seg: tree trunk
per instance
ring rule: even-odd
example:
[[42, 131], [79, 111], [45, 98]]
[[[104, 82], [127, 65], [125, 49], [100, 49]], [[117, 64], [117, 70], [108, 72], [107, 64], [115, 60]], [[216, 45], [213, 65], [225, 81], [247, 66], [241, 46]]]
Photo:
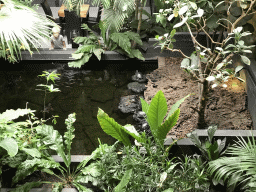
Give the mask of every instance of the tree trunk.
[[207, 80], [204, 80], [203, 83], [199, 83], [199, 99], [198, 114], [198, 118], [197, 125], [198, 129], [205, 129], [206, 124], [205, 122], [204, 113], [205, 115], [205, 110], [208, 99], [209, 84]]
[[135, 8], [135, 20], [138, 20], [138, 12], [139, 0], [135, 0], [136, 7]]
[[138, 24], [137, 33], [140, 34], [141, 25], [142, 21], [142, 16], [143, 8], [145, 0], [142, 0], [141, 4], [140, 15]]

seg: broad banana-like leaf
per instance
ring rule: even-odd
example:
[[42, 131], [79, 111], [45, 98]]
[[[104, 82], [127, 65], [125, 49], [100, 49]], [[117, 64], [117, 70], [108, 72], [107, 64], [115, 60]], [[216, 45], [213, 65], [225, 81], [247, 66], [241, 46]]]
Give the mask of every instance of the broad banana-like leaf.
[[125, 131], [120, 124], [117, 123], [114, 119], [109, 117], [103, 110], [99, 108], [98, 111], [97, 118], [100, 124], [100, 125], [104, 132], [111, 136], [120, 141], [125, 145], [131, 145], [131, 143], [129, 139], [128, 135]]
[[166, 136], [170, 130], [171, 130], [173, 126], [175, 126], [179, 117], [180, 111], [180, 109], [177, 109], [162, 125], [158, 128], [156, 133], [157, 137], [160, 141], [165, 141], [163, 140], [167, 137]]
[[129, 124], [128, 124], [124, 126], [123, 127], [125, 132], [130, 135], [139, 142], [145, 143], [146, 142], [140, 135], [134, 127], [135, 126], [133, 126]]
[[160, 128], [161, 124], [162, 123], [167, 111], [167, 104], [166, 99], [162, 91], [161, 90], [157, 92], [157, 93], [152, 100], [149, 107], [147, 115], [148, 121], [148, 122], [150, 126], [151, 131], [154, 137], [157, 138], [157, 133], [156, 133], [159, 126]]
[[132, 173], [132, 169], [130, 169], [126, 171], [119, 184], [114, 188], [114, 192], [123, 192], [124, 190], [124, 189], [128, 183], [131, 177]]
[[170, 111], [167, 117], [167, 118], [174, 113], [185, 100], [187, 98], [192, 94], [190, 94], [186, 96], [178, 101], [173, 105], [172, 106]]
[[[141, 104], [142, 108], [142, 111], [146, 113], [147, 116], [148, 110], [150, 105], [142, 98], [140, 97]], [[146, 119], [148, 122], [147, 118]]]
[[10, 156], [11, 157], [15, 156], [18, 152], [18, 145], [16, 141], [17, 140], [15, 140], [12, 138], [6, 137], [8, 138], [3, 139], [5, 140], [0, 141], [0, 147], [4, 148]]

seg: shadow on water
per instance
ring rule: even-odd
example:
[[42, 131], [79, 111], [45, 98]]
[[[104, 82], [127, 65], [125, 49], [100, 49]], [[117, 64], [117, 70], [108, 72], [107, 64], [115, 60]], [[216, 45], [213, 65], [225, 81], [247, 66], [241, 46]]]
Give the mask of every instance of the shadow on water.
[[155, 64], [150, 65], [149, 63], [142, 65], [133, 61], [125, 62], [122, 61], [109, 63], [105, 62], [98, 62], [90, 63], [80, 69], [69, 68], [66, 62], [53, 62], [28, 61], [15, 64], [8, 64], [10, 68], [8, 71], [0, 71], [0, 92], [1, 96], [0, 105], [0, 114], [8, 109], [26, 108], [26, 102], [29, 109], [36, 110], [36, 117], [43, 118], [44, 98], [44, 92], [36, 90], [38, 84], [46, 84], [46, 77], [37, 77], [44, 71], [52, 71], [56, 70], [61, 76], [55, 82], [54, 88], [59, 88], [62, 92], [51, 93], [47, 94], [46, 101], [46, 119], [54, 115], [59, 115], [56, 126], [50, 120], [46, 123], [51, 125], [63, 135], [66, 130], [65, 120], [69, 114], [75, 112], [77, 120], [74, 125], [75, 129], [75, 138], [73, 141], [71, 154], [76, 155], [81, 155], [90, 154], [98, 145], [98, 137], [103, 143], [112, 144], [116, 141], [103, 132], [97, 120], [97, 114], [98, 108], [103, 109], [109, 116], [114, 118], [120, 125], [133, 124], [132, 115], [123, 115], [118, 109], [118, 105], [122, 96], [134, 94], [127, 89], [127, 85], [131, 80], [131, 76], [135, 74], [135, 70], [139, 70], [145, 73], [152, 71], [156, 68]]

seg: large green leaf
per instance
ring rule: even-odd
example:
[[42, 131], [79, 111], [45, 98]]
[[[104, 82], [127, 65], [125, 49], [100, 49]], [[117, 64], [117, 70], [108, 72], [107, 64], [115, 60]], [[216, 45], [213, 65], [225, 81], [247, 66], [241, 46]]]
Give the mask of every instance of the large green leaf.
[[126, 125], [121, 128], [126, 132], [126, 133], [130, 135], [139, 142], [141, 142], [145, 143], [146, 141], [142, 138], [134, 127], [135, 126], [133, 126], [129, 124]]
[[114, 192], [123, 192], [124, 190], [124, 189], [128, 183], [132, 175], [132, 169], [130, 169], [126, 171], [119, 184], [114, 188]]
[[105, 132], [109, 135], [122, 142], [123, 142], [124, 145], [131, 145], [128, 135], [122, 128], [123, 127], [114, 120], [114, 119], [109, 117], [103, 110], [99, 108], [98, 111], [97, 118], [100, 124], [100, 125], [104, 132]]
[[142, 45], [143, 43], [141, 39], [139, 34], [137, 33], [126, 31], [128, 32], [123, 33], [127, 35], [129, 39], [135, 41], [137, 44]]
[[68, 66], [71, 67], [77, 68], [81, 68], [81, 66], [88, 62], [90, 58], [92, 55], [91, 53], [86, 53], [88, 54], [85, 53], [82, 58], [76, 61], [68, 62]]
[[12, 157], [16, 155], [18, 151], [18, 145], [16, 141], [17, 140], [15, 140], [12, 138], [5, 138], [4, 140], [0, 141], [0, 147], [4, 148], [7, 152], [9, 156], [10, 155]]
[[[2, 3], [6, 5], [1, 9], [0, 16], [0, 21], [1, 25], [0, 32], [0, 46], [4, 50], [2, 50], [4, 57], [10, 61], [10, 62], [17, 61], [16, 56], [21, 58], [21, 48], [22, 46], [32, 54], [31, 48], [35, 47], [38, 52], [37, 45], [46, 40], [44, 38], [50, 39], [49, 32], [52, 27], [56, 25], [54, 22], [39, 14], [33, 9], [24, 5], [18, 3], [17, 1], [3, 0]], [[11, 57], [7, 57], [10, 53]], [[24, 22], [24, 20], [28, 21], [30, 22]], [[8, 47], [9, 51], [6, 50]], [[12, 25], [9, 24], [12, 23]]]
[[63, 141], [62, 137], [57, 130], [54, 130], [52, 126], [48, 125], [44, 125], [36, 127], [36, 130], [38, 134], [43, 136], [45, 137], [41, 140], [45, 143], [43, 144], [49, 145], [50, 149], [55, 150], [60, 157], [62, 157], [63, 160], [66, 165], [68, 164], [68, 161], [64, 152], [65, 150], [63, 143]]
[[132, 55], [132, 57], [130, 58], [137, 57], [137, 58], [142, 60], [145, 61], [145, 59], [142, 54], [138, 49], [131, 49], [130, 51], [130, 55]]
[[149, 125], [152, 133], [154, 137], [158, 136], [156, 134], [158, 127], [160, 127], [161, 123], [162, 123], [167, 111], [167, 104], [166, 99], [162, 91], [161, 90], [157, 92], [157, 93], [152, 100], [149, 107], [147, 115]]
[[192, 94], [190, 94], [186, 96], [178, 101], [173, 105], [172, 106], [170, 111], [167, 117], [167, 118], [174, 113], [185, 100], [187, 98]]
[[157, 138], [161, 141], [163, 141], [166, 137], [166, 136], [170, 130], [171, 130], [173, 126], [175, 126], [178, 120], [180, 112], [180, 109], [178, 109], [167, 119], [166, 120], [157, 130], [156, 135], [157, 133]]
[[100, 62], [101, 58], [101, 54], [104, 53], [104, 50], [100, 48], [96, 48], [96, 50], [95, 48], [93, 52]]
[[219, 17], [215, 15], [212, 15], [206, 22], [206, 26], [212, 29], [215, 28], [217, 28], [219, 25], [217, 21], [218, 21]]
[[118, 46], [119, 46], [128, 53], [130, 54], [131, 44], [130, 40], [126, 34], [122, 33], [113, 33], [110, 35], [110, 39], [114, 41], [114, 42], [118, 44]]
[[51, 160], [45, 159], [41, 159], [35, 158], [31, 160], [27, 160], [21, 163], [18, 167], [17, 172], [16, 170], [16, 174], [12, 179], [13, 183], [17, 183], [18, 181], [23, 179], [27, 176], [38, 170], [53, 168], [57, 168], [61, 165], [58, 163], [56, 163], [52, 158]]
[[147, 116], [148, 110], [150, 105], [142, 98], [140, 97], [141, 104], [142, 108], [142, 111], [146, 113]]
[[27, 115], [27, 114], [35, 112], [35, 110], [27, 109], [19, 109], [19, 108], [16, 110], [12, 110], [14, 109], [7, 110], [1, 114], [0, 115], [0, 122], [2, 123], [6, 123], [12, 120], [16, 119], [21, 116]]
[[22, 148], [21, 150], [25, 152], [33, 157], [37, 157], [40, 158], [41, 157], [41, 153], [35, 148], [30, 148], [32, 149], [26, 148]]

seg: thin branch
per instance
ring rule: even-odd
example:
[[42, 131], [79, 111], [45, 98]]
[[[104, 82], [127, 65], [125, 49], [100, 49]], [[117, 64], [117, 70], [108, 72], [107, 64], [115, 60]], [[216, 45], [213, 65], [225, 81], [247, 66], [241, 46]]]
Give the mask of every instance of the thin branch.
[[210, 54], [212, 54], [211, 50], [208, 49], [202, 45], [196, 40], [191, 31], [190, 27], [187, 22], [185, 22], [189, 30], [191, 36], [194, 43], [195, 45], [195, 43], [202, 48], [206, 49]]
[[[209, 38], [210, 38], [211, 42], [217, 44], [222, 45], [222, 43], [216, 42], [214, 42], [214, 41], [210, 36], [204, 29], [203, 27], [202, 29]], [[200, 23], [198, 21], [198, 23], [200, 26], [201, 27], [202, 27]]]
[[179, 52], [185, 57], [189, 59], [191, 58], [189, 57], [183, 53], [180, 49], [173, 49], [167, 48], [167, 50], [169, 50], [173, 52], [175, 51]]
[[231, 29], [231, 33], [233, 31], [236, 26], [237, 23], [241, 20], [247, 15], [248, 15], [249, 11], [251, 10], [253, 6], [256, 1], [256, 0], [252, 0], [254, 1], [251, 1], [250, 6], [246, 12], [245, 14], [244, 11], [243, 11], [241, 16], [232, 24]]

